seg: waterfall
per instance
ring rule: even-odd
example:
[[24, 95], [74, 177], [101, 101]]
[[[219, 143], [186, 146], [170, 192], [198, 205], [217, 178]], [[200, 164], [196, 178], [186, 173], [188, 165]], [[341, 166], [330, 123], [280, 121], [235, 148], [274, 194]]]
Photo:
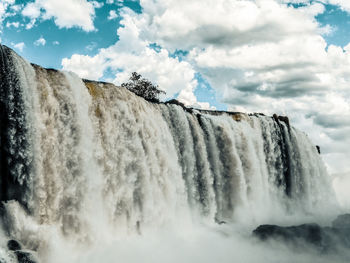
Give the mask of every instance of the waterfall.
[[168, 225], [176, 229], [189, 224], [245, 224], [263, 222], [295, 214], [317, 214], [335, 205], [328, 174], [317, 150], [306, 135], [290, 125], [287, 119], [262, 115], [185, 109], [178, 105], [161, 103], [150, 103], [123, 88], [107, 83], [84, 80], [71, 73], [48, 69], [29, 63], [5, 46], [0, 46], [0, 99], [1, 137], [0, 190], [2, 224], [7, 236], [19, 240], [28, 248], [42, 253], [51, 237], [57, 235], [70, 242], [92, 243], [117, 236], [141, 235], [153, 229]]

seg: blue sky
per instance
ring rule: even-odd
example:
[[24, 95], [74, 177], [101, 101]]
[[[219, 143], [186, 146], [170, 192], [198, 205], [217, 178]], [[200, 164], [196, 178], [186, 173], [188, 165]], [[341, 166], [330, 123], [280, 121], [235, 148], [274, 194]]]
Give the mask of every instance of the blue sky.
[[[53, 18], [46, 20], [36, 22], [35, 26], [28, 30], [23, 26], [16, 28], [12, 26], [6, 27], [6, 22], [19, 22], [24, 25], [30, 23], [30, 18], [24, 16], [19, 12], [14, 16], [8, 17], [3, 24], [2, 35], [2, 43], [11, 47], [13, 43], [24, 42], [26, 46], [20, 54], [30, 61], [45, 67], [61, 68], [61, 62], [63, 58], [68, 57], [76, 53], [80, 53], [88, 55], [94, 55], [99, 48], [107, 47], [118, 41], [117, 29], [120, 25], [121, 17], [111, 20], [108, 19], [109, 12], [114, 9], [117, 13], [121, 5], [109, 5], [105, 4], [102, 8], [95, 8], [96, 16], [94, 20], [95, 31], [87, 32], [77, 26], [70, 28], [59, 28], [55, 23]], [[141, 8], [138, 2], [130, 1], [124, 1], [123, 6], [127, 6], [136, 12], [141, 12]], [[45, 45], [35, 46], [34, 42], [42, 36], [46, 41]], [[16, 0], [15, 4], [23, 5], [32, 1]], [[59, 44], [53, 44], [57, 40]], [[99, 1], [102, 3], [106, 1]]]
[[11, 47], [28, 61], [47, 67], [73, 71], [81, 77], [108, 81], [119, 84], [127, 80], [132, 71], [137, 71], [166, 90], [169, 98], [177, 98], [189, 106], [248, 112], [276, 113], [289, 116], [296, 127], [307, 132], [315, 143], [322, 146], [327, 165], [334, 172], [347, 170], [350, 153], [346, 146], [350, 143], [350, 57], [350, 1], [346, 0], [195, 0], [169, 0], [165, 1], [145, 0], [102, 0], [98, 1], [84, 0], [0, 0], [0, 35], [1, 43]]
[[[61, 62], [63, 58], [71, 57], [75, 53], [86, 55], [94, 56], [100, 48], [107, 48], [118, 41], [117, 29], [121, 26], [120, 22], [122, 18], [119, 15], [119, 10], [126, 7], [137, 13], [142, 13], [142, 8], [139, 1], [126, 0], [109, 4], [105, 1], [94, 1], [104, 5], [95, 9], [95, 15], [94, 22], [95, 30], [87, 32], [77, 25], [70, 28], [61, 28], [55, 24], [54, 18], [46, 20], [42, 19], [38, 19], [33, 27], [29, 29], [24, 28], [31, 19], [22, 15], [21, 11], [13, 12], [16, 14], [6, 18], [3, 24], [1, 36], [2, 43], [11, 47], [15, 47], [15, 44], [23, 42], [25, 46], [22, 50], [16, 49], [19, 53], [29, 61], [49, 68], [62, 68]], [[348, 34], [350, 26], [350, 14], [342, 10], [341, 6], [325, 4], [325, 11], [315, 17], [322, 26], [330, 25], [333, 29], [330, 34], [325, 34], [324, 37], [328, 44], [333, 44], [341, 46], [347, 45], [350, 41], [350, 35]], [[227, 104], [221, 103], [220, 97], [201, 74], [197, 73], [195, 76], [198, 81], [198, 85], [195, 90], [195, 94], [198, 99], [202, 101], [206, 101], [218, 109], [227, 110]], [[34, 1], [15, 0], [15, 5], [23, 6]], [[109, 70], [99, 79], [104, 80], [116, 71]], [[118, 14], [118, 17], [108, 20], [109, 12], [114, 11]], [[45, 45], [35, 45], [35, 41], [41, 38], [45, 39]], [[174, 56], [181, 60], [183, 56], [184, 52], [177, 52]], [[21, 23], [18, 28], [8, 24], [17, 22]], [[294, 8], [299, 8], [308, 4], [294, 4]]]
[[350, 27], [350, 13], [343, 10], [338, 6], [330, 5], [325, 5], [326, 9], [324, 13], [316, 16], [317, 21], [323, 26], [330, 25], [334, 27], [334, 31], [328, 35], [325, 35], [324, 37], [328, 44], [332, 44], [344, 47], [350, 42], [350, 37], [349, 33]]

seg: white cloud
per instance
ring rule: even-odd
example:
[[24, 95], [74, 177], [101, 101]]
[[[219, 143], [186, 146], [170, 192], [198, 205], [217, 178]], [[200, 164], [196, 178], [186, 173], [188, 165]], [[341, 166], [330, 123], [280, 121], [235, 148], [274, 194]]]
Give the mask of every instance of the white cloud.
[[19, 5], [12, 5], [11, 8], [12, 11], [16, 12], [20, 11], [23, 7], [23, 5], [21, 4], [17, 4]]
[[203, 109], [209, 109], [213, 110], [217, 109], [215, 107], [210, 105], [210, 103], [206, 102], [199, 102], [196, 97], [194, 93], [194, 90], [197, 85], [198, 84], [196, 80], [193, 80], [191, 84], [184, 87], [183, 87], [178, 96], [176, 99], [183, 103], [184, 105], [196, 108]]
[[111, 10], [109, 13], [108, 20], [112, 20], [117, 18], [118, 16], [118, 15], [115, 10]]
[[24, 8], [22, 11], [22, 15], [25, 16], [29, 17], [33, 19], [35, 19], [39, 17], [41, 12], [40, 9], [40, 5], [39, 5], [36, 3], [28, 3]]
[[58, 41], [53, 41], [52, 44], [55, 45], [59, 45], [61, 43]]
[[34, 27], [35, 23], [36, 23], [36, 19], [31, 19], [31, 21], [30, 22], [26, 24], [26, 29], [28, 30]]
[[89, 51], [90, 51], [94, 50], [97, 46], [97, 43], [96, 42], [92, 42], [84, 48]]
[[21, 42], [16, 44], [12, 43], [12, 45], [13, 47], [21, 52], [22, 52], [25, 47], [25, 43], [23, 42]]
[[[314, 3], [304, 0], [289, 1], [275, 0], [216, 0], [170, 0], [164, 1], [140, 0], [144, 12], [140, 15], [124, 9], [121, 14], [123, 27], [118, 29], [120, 41], [106, 49], [101, 49], [94, 58], [76, 54], [62, 62], [65, 69], [76, 71], [81, 75], [101, 78], [105, 69], [110, 68], [117, 72], [114, 82], [119, 84], [128, 78], [130, 72], [137, 71], [146, 77], [157, 83], [167, 91], [169, 95], [179, 93], [179, 99], [188, 104], [199, 105], [193, 93], [197, 84], [194, 78], [196, 72], [201, 73], [232, 110], [264, 112], [268, 114], [276, 113], [289, 115], [294, 125], [307, 132], [315, 143], [320, 144], [331, 172], [345, 170], [344, 161], [350, 159], [350, 150], [345, 146], [350, 144], [350, 124], [344, 120], [349, 119], [350, 75], [350, 44], [344, 48], [333, 46], [328, 46], [322, 35], [333, 32], [331, 27], [321, 27], [314, 17], [326, 10], [320, 2]], [[190, 54], [181, 61], [169, 55], [176, 50], [185, 50]], [[304, 8], [294, 8], [285, 4], [286, 2], [305, 3]], [[345, 9], [348, 1], [328, 1]], [[159, 53], [148, 46], [153, 42], [161, 46]], [[87, 68], [85, 63], [95, 63], [93, 67]]]
[[41, 37], [35, 41], [34, 44], [34, 45], [39, 46], [45, 46], [46, 42], [46, 40], [42, 37]]
[[332, 26], [328, 24], [324, 26], [319, 28], [318, 33], [321, 35], [326, 36], [330, 36], [338, 30], [337, 26]]
[[6, 27], [8, 27], [8, 28], [12, 26], [13, 27], [18, 28], [20, 24], [18, 23], [20, 22], [8, 22], [6, 23]]
[[[121, 40], [114, 45], [106, 49], [101, 49], [97, 55], [93, 57], [75, 54], [70, 59], [66, 58], [62, 61], [63, 69], [75, 72], [80, 76], [84, 78], [98, 79], [102, 77], [104, 71], [108, 68], [118, 71], [115, 76], [113, 82], [119, 85], [124, 82], [127, 81], [132, 72], [136, 71], [154, 83], [158, 84], [160, 88], [166, 91], [169, 98], [183, 89], [187, 89], [189, 93], [193, 91], [197, 83], [194, 78], [195, 72], [189, 63], [170, 57], [167, 50], [162, 49], [158, 52], [149, 47], [150, 42], [141, 40], [139, 37], [140, 31], [134, 23], [133, 14], [126, 10], [124, 14], [123, 27], [118, 28], [118, 34]], [[198, 103], [194, 96], [189, 100], [183, 96], [182, 101], [189, 106]]]
[[95, 1], [91, 1], [92, 5], [93, 3], [94, 8], [100, 8], [104, 6], [104, 3], [102, 2]]
[[[114, 4], [119, 6], [123, 6], [124, 2], [124, 0], [106, 0], [106, 4]], [[140, 0], [130, 0], [131, 2], [134, 1], [132, 2], [137, 2]]]
[[1, 21], [5, 18], [4, 17], [6, 10], [5, 5], [2, 3], [0, 3], [0, 22], [3, 22]]
[[86, 0], [59, 0], [61, 1], [53, 0], [35, 0], [35, 2], [28, 3], [23, 10], [22, 14], [32, 19], [41, 18], [47, 20], [53, 18], [57, 26], [61, 28], [66, 28], [79, 27], [86, 31], [91, 31], [95, 30], [93, 23], [95, 16], [95, 8], [102, 7], [99, 3], [94, 1], [90, 2]]
[[1, 26], [1, 25], [4, 19], [10, 15], [9, 11], [8, 13], [8, 8], [9, 8], [14, 5], [15, 1], [13, 0], [4, 0], [0, 1], [0, 28]]
[[310, 17], [304, 12], [290, 8], [284, 7], [271, 0], [257, 1], [233, 1], [219, 0], [214, 2], [209, 0], [197, 1], [186, 1], [182, 0], [178, 1], [171, 0], [163, 2], [159, 2], [150, 0], [141, 1], [145, 14], [144, 19], [147, 19], [150, 23], [148, 28], [144, 28], [149, 37], [162, 41], [161, 44], [173, 49], [179, 48], [188, 49], [195, 47], [199, 47], [204, 48], [210, 46], [239, 46], [252, 40], [256, 43], [282, 39], [292, 35], [306, 34], [315, 30], [317, 23], [304, 17]]
[[103, 72], [105, 69], [104, 64], [102, 59], [97, 56], [93, 57], [75, 54], [69, 59], [66, 58], [62, 60], [62, 63], [63, 69], [75, 72], [77, 74], [81, 77], [83, 78], [94, 79], [98, 79], [102, 77], [103, 76]]

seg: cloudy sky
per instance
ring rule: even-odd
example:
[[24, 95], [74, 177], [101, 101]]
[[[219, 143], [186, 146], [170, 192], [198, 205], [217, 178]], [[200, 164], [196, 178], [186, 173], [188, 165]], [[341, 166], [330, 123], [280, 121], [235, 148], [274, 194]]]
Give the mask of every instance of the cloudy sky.
[[205, 108], [287, 115], [291, 118], [293, 125], [309, 134], [314, 143], [320, 145], [323, 156], [331, 173], [341, 173], [350, 171], [348, 164], [350, 155], [350, 0], [139, 0], [105, 0], [101, 1], [77, 0], [0, 0], [0, 43], [10, 46], [29, 61], [45, 66], [73, 71], [84, 78], [105, 80], [119, 84], [127, 80], [132, 71], [136, 71], [160, 85], [167, 93], [167, 98], [177, 98], [188, 105]]

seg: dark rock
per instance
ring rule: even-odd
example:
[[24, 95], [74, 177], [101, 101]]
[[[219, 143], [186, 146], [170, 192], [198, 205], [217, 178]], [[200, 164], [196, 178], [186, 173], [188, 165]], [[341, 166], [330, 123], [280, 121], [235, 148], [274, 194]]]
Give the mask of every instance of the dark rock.
[[321, 247], [323, 242], [323, 238], [324, 238], [322, 229], [319, 225], [315, 224], [304, 224], [299, 226], [295, 226], [283, 227], [275, 225], [262, 225], [253, 231], [253, 234], [258, 237], [262, 240], [265, 240], [271, 238], [294, 243], [301, 241], [312, 244], [316, 246]]
[[226, 221], [221, 220], [217, 218], [215, 218], [215, 222], [220, 225], [225, 224], [226, 224]]
[[186, 107], [184, 104], [179, 101], [175, 99], [171, 99], [171, 100], [165, 102], [165, 104], [172, 104], [177, 105], [181, 107], [186, 111], [190, 113], [194, 112], [193, 111], [193, 109], [191, 108]]
[[7, 244], [8, 249], [14, 251], [21, 250], [22, 248], [19, 242], [15, 240], [9, 240]]
[[[52, 68], [45, 68], [46, 71], [56, 72], [60, 72], [56, 69]], [[31, 65], [32, 66], [36, 68], [42, 68], [42, 67], [34, 63], [30, 63]]]
[[350, 214], [344, 214], [339, 216], [332, 222], [332, 226], [333, 228], [342, 229], [347, 228], [345, 229], [350, 229]]
[[319, 154], [321, 154], [320, 146], [316, 145], [316, 148]]
[[102, 81], [98, 81], [86, 79], [82, 79], [83, 82], [86, 83], [103, 84], [101, 85], [113, 85], [113, 84], [106, 82]]
[[31, 192], [29, 187], [31, 178], [29, 177], [31, 169], [31, 160], [27, 153], [30, 146], [30, 142], [25, 105], [25, 98], [22, 89], [20, 76], [15, 72], [16, 64], [15, 53], [9, 48], [0, 44], [0, 124], [1, 122], [0, 136], [0, 201], [17, 200], [23, 206], [27, 208], [27, 195]]
[[184, 104], [179, 101], [175, 99], [171, 99], [171, 100], [165, 102], [165, 104], [173, 104], [178, 105], [184, 108], [185, 107], [186, 107]]
[[287, 126], [289, 128], [290, 128], [290, 124], [289, 119], [287, 116], [278, 116], [277, 114], [273, 114], [273, 117], [275, 120], [276, 121], [284, 122]]
[[267, 116], [263, 113], [255, 113], [255, 115], [262, 116]]
[[37, 263], [36, 259], [33, 256], [30, 252], [20, 251], [16, 251], [14, 252], [17, 257], [18, 263]]
[[[292, 198], [292, 183], [294, 175], [291, 169], [291, 161], [293, 160], [294, 150], [292, 147], [289, 147], [289, 141], [291, 137], [290, 130], [290, 126], [288, 117], [282, 116], [278, 116], [277, 114], [273, 114], [272, 118], [273, 118], [276, 124], [276, 131], [278, 135], [276, 142], [280, 149], [281, 153], [281, 157], [283, 170], [280, 172], [281, 176], [277, 177], [276, 184], [280, 187], [284, 188], [286, 196]], [[282, 121], [283, 122], [287, 125], [283, 125]], [[286, 126], [287, 132], [285, 129]]]
[[336, 220], [334, 220], [331, 227], [322, 227], [314, 223], [295, 226], [290, 226], [286, 227], [274, 225], [261, 225], [253, 231], [253, 235], [264, 241], [270, 239], [272, 239], [294, 245], [296, 247], [302, 247], [306, 244], [308, 244], [312, 247], [324, 252], [332, 251], [336, 251], [340, 248], [350, 248], [350, 214], [339, 215]]

